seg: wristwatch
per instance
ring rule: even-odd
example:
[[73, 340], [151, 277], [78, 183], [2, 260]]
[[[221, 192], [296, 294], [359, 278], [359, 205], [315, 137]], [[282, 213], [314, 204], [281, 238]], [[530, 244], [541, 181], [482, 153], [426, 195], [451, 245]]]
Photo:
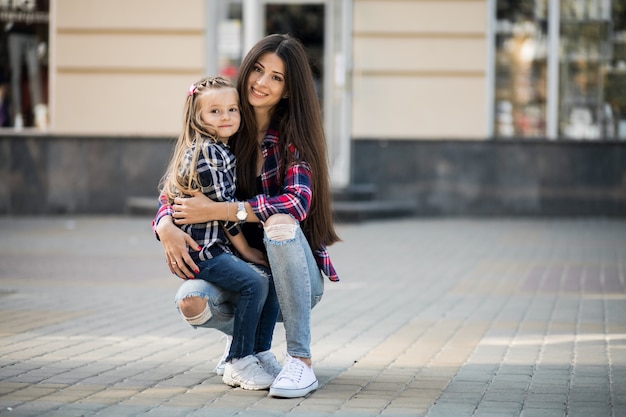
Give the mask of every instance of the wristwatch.
[[245, 208], [244, 202], [238, 202], [237, 204], [237, 208], [236, 217], [239, 221], [241, 223], [245, 222], [247, 218], [248, 214]]

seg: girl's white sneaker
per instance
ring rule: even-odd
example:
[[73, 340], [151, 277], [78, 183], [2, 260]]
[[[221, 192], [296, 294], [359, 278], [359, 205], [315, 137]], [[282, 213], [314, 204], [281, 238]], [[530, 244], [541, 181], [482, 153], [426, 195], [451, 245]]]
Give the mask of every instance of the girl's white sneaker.
[[266, 351], [255, 354], [261, 365], [266, 372], [274, 377], [278, 376], [282, 369], [282, 367], [272, 352], [270, 350]]
[[232, 360], [226, 363], [224, 374], [222, 379], [225, 384], [235, 387], [240, 387], [249, 390], [261, 390], [266, 389], [274, 382], [274, 377], [270, 375], [263, 369], [258, 360], [253, 354], [246, 357]]
[[218, 376], [223, 376], [225, 371], [226, 359], [228, 356], [230, 349], [232, 343], [233, 337], [229, 335], [224, 335], [220, 340], [223, 338], [226, 338], [226, 345], [223, 354], [215, 368], [214, 371]]

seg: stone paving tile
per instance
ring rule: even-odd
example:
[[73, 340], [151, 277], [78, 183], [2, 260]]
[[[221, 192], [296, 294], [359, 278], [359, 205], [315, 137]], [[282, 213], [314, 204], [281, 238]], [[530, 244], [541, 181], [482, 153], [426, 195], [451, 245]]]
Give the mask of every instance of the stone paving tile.
[[[147, 217], [77, 217], [13, 218], [0, 218], [0, 416], [221, 416], [346, 416], [427, 417], [588, 416], [624, 417], [626, 410], [626, 221], [602, 219], [410, 219], [338, 225], [344, 242], [330, 248], [343, 282], [327, 284], [324, 299], [312, 314], [313, 352], [320, 389], [303, 399], [272, 399], [266, 393], [228, 388], [212, 371], [224, 348], [219, 332], [190, 329], [175, 312], [173, 296], [180, 281], [168, 274], [159, 243], [152, 237]], [[285, 349], [283, 328], [278, 325], [273, 350], [280, 359]]]

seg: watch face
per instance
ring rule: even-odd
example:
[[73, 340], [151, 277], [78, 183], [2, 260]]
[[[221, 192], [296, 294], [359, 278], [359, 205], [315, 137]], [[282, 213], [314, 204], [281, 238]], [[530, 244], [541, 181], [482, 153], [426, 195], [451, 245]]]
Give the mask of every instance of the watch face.
[[246, 220], [247, 216], [248, 215], [246, 209], [245, 211], [245, 206], [243, 202], [239, 202], [238, 205], [238, 209], [236, 213], [236, 215], [237, 219], [241, 222], [243, 222]]

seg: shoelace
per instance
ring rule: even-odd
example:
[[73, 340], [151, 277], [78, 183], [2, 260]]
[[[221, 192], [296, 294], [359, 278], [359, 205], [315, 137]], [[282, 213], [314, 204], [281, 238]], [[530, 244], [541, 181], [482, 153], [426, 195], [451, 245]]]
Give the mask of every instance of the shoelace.
[[283, 369], [280, 376], [282, 380], [282, 378], [288, 379], [298, 384], [302, 376], [305, 364], [298, 359], [290, 358]]

